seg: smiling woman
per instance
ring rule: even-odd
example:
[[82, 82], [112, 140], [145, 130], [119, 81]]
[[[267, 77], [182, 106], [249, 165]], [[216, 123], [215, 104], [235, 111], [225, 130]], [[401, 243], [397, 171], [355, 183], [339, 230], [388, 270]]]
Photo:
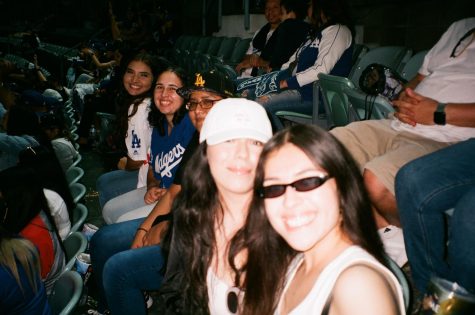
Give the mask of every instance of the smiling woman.
[[[213, 106], [207, 115], [200, 133], [200, 145], [184, 171], [185, 176], [182, 182], [182, 189], [175, 202], [173, 233], [173, 240], [170, 246], [171, 250], [163, 287], [163, 292], [160, 296], [163, 308], [169, 307], [181, 314], [235, 314], [237, 303], [228, 303], [228, 296], [236, 298], [240, 293], [234, 286], [234, 273], [231, 269], [227, 257], [229, 241], [237, 230], [244, 224], [253, 192], [252, 188], [256, 165], [263, 145], [272, 135], [271, 126], [264, 108], [253, 101], [229, 98], [218, 102]], [[239, 264], [242, 256], [236, 259]]]
[[264, 147], [257, 167], [254, 185], [255, 193], [244, 228], [238, 232], [232, 243], [229, 260], [233, 261], [244, 249], [248, 254], [247, 265], [233, 268], [242, 277], [246, 276], [241, 289], [245, 292], [241, 314], [328, 314], [324, 311], [336, 314], [401, 314], [405, 312], [401, 289], [397, 280], [386, 266], [382, 245], [377, 234], [368, 199], [357, 166], [349, 154], [333, 136], [317, 127], [308, 125], [297, 125], [276, 134]]

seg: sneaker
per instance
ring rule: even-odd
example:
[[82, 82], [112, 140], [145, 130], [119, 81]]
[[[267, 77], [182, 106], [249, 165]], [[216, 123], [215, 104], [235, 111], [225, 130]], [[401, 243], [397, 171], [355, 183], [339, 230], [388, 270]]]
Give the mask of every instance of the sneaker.
[[399, 267], [402, 267], [408, 260], [405, 249], [404, 239], [402, 229], [392, 225], [390, 225], [385, 227], [378, 230], [378, 232], [383, 243], [386, 254], [393, 260], [397, 263]]
[[153, 304], [153, 299], [147, 291], [145, 291], [143, 292], [145, 301], [147, 308], [148, 309], [150, 309]]

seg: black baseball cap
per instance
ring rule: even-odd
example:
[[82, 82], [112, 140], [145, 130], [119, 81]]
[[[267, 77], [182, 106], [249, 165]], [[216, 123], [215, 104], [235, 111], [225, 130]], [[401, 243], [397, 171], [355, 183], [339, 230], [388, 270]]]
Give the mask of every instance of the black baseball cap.
[[196, 73], [191, 85], [186, 87], [181, 88], [177, 90], [177, 93], [184, 98], [188, 99], [190, 95], [193, 91], [207, 91], [215, 93], [220, 95], [224, 97], [233, 97], [235, 92], [234, 83], [232, 79], [220, 72], [216, 70], [211, 70], [206, 72], [200, 73]]

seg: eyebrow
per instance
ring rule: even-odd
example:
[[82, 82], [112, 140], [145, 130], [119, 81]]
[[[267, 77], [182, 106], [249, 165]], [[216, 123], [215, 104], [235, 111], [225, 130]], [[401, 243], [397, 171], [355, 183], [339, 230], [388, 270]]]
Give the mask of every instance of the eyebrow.
[[161, 83], [156, 83], [156, 87], [157, 86], [172, 87], [179, 88], [181, 87], [175, 84], [169, 84], [169, 85]]
[[[325, 171], [314, 168], [310, 168], [312, 169], [304, 169], [292, 175], [295, 176], [299, 176], [304, 175], [310, 172], [313, 172], [326, 173]], [[268, 181], [280, 181], [284, 179], [277, 177], [276, 177], [264, 177], [263, 182]]]

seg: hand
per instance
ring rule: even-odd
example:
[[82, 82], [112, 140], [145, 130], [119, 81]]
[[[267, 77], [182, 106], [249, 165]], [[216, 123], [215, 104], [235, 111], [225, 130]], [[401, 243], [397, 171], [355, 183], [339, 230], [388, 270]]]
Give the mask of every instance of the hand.
[[163, 221], [156, 225], [151, 227], [149, 231], [150, 232], [147, 232], [143, 238], [143, 246], [149, 246], [161, 244], [160, 243], [167, 230], [169, 225], [169, 221]]
[[158, 187], [159, 186], [153, 186], [148, 189], [144, 197], [144, 200], [146, 204], [150, 204], [155, 202], [159, 200], [158, 199], [166, 193], [167, 189]]
[[414, 126], [417, 124], [430, 125], [434, 124], [433, 120], [433, 116], [437, 106], [437, 101], [427, 97], [425, 97], [415, 92], [411, 88], [406, 88], [404, 92], [400, 96], [398, 100], [392, 101], [396, 111], [395, 116], [401, 121], [408, 124]]
[[118, 162], [117, 164], [117, 168], [120, 170], [124, 170], [126, 166], [127, 161], [127, 157], [122, 157]]
[[259, 61], [260, 57], [258, 55], [254, 54], [253, 53], [250, 57], [249, 63], [250, 61], [250, 66], [255, 67], [259, 67]]
[[288, 87], [288, 85], [286, 80], [281, 80], [279, 83], [280, 90], [281, 89], [289, 88]]
[[132, 249], [136, 248], [140, 248], [144, 246], [144, 238], [147, 232], [143, 230], [137, 230], [135, 234], [135, 236], [131, 246]]

